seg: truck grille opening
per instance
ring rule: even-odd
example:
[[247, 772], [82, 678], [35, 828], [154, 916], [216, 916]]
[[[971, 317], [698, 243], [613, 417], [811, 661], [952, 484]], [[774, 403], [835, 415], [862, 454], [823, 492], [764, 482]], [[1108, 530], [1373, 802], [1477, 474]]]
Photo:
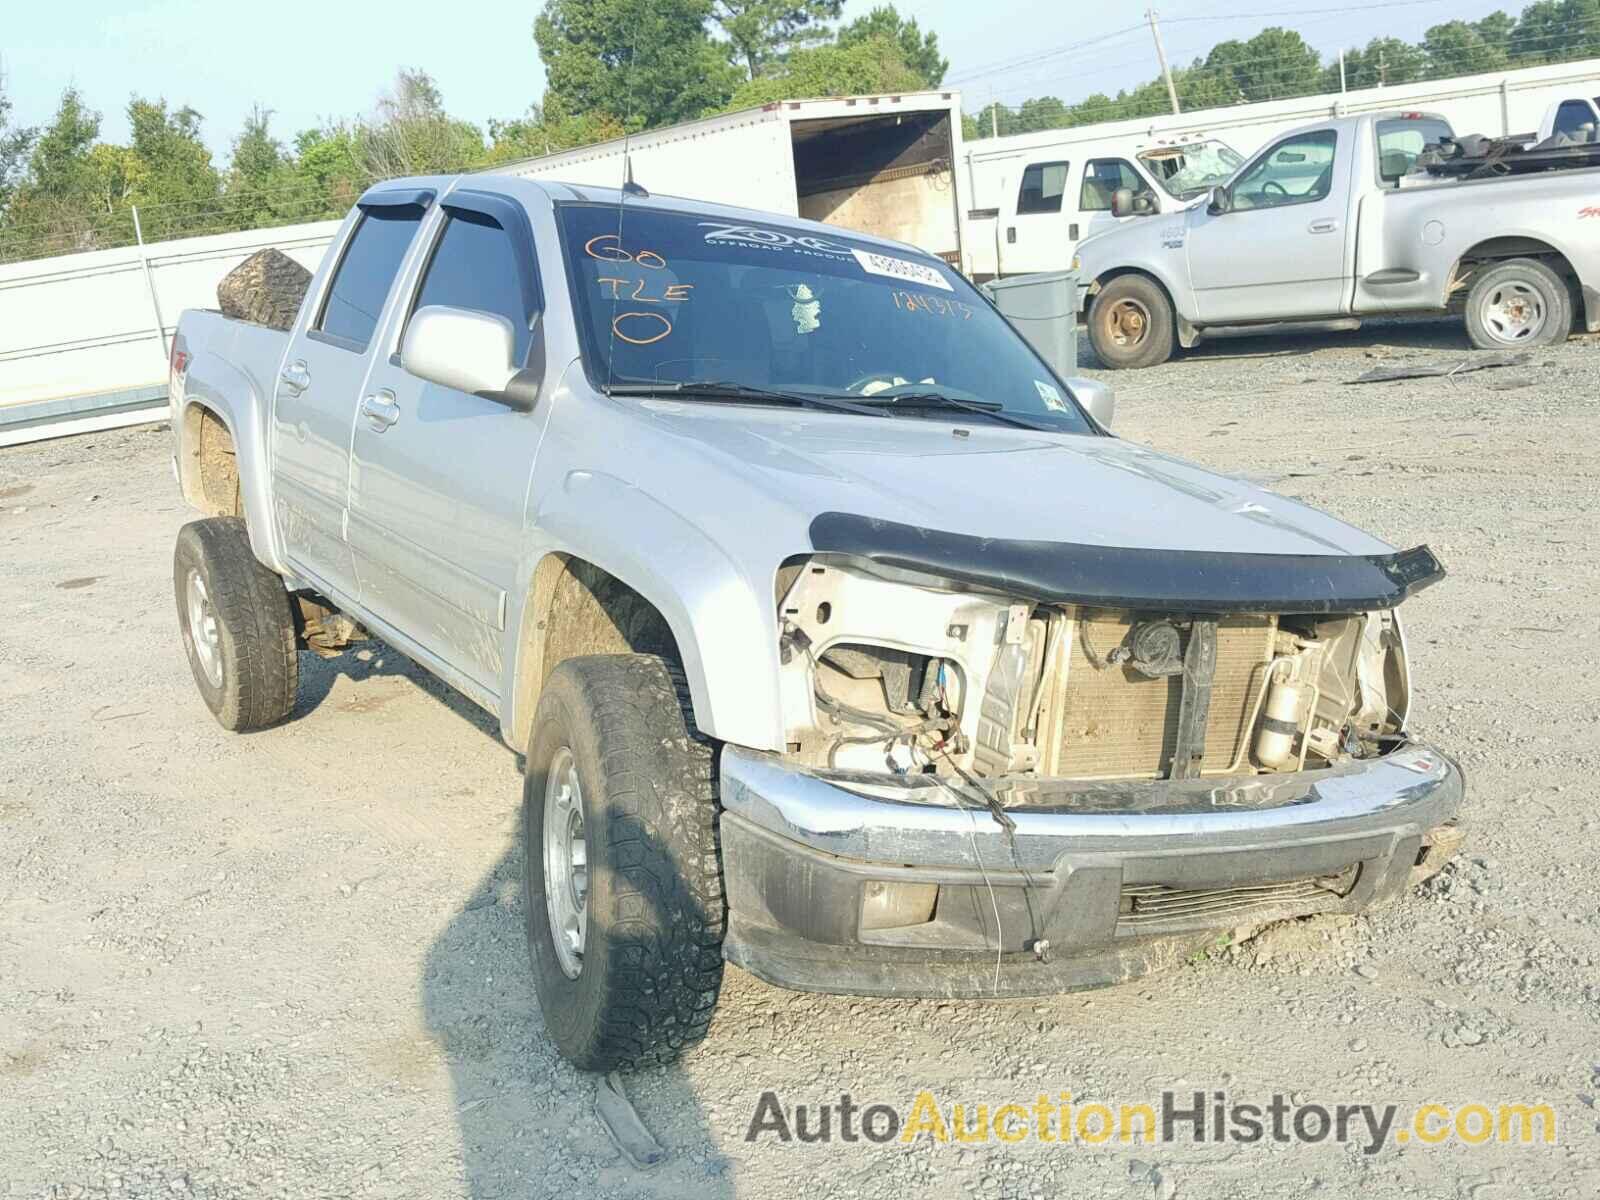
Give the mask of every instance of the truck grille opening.
[[1169, 923], [1225, 922], [1263, 910], [1302, 905], [1330, 906], [1351, 892], [1359, 875], [1359, 864], [1352, 864], [1336, 874], [1285, 881], [1255, 883], [1203, 889], [1188, 889], [1159, 884], [1126, 885], [1121, 892], [1119, 927], [1125, 929]]
[[[1113, 652], [1127, 644], [1142, 615], [1129, 612], [1079, 609], [1072, 624], [1053, 774], [1068, 778], [1157, 778], [1166, 776], [1176, 746], [1183, 687], [1182, 674], [1151, 678], [1126, 661], [1113, 661]], [[1200, 773], [1228, 773], [1250, 735], [1249, 720], [1271, 659], [1277, 619], [1269, 615], [1242, 615], [1217, 618], [1215, 667]], [[1182, 651], [1186, 653], [1189, 634], [1184, 632]]]

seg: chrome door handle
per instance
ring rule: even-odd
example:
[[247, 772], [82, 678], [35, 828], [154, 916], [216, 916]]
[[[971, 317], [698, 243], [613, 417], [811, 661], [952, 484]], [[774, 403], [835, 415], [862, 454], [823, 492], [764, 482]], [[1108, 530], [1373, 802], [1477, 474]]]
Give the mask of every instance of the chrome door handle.
[[374, 431], [381, 433], [394, 424], [400, 417], [400, 410], [394, 399], [394, 393], [386, 389], [364, 398], [361, 405], [361, 411]]
[[1307, 228], [1310, 233], [1317, 234], [1337, 231], [1339, 224], [1335, 219], [1319, 219], [1311, 222]]
[[293, 395], [298, 396], [309, 388], [311, 384], [311, 376], [305, 360], [298, 360], [284, 366], [280, 373], [280, 379], [286, 389]]

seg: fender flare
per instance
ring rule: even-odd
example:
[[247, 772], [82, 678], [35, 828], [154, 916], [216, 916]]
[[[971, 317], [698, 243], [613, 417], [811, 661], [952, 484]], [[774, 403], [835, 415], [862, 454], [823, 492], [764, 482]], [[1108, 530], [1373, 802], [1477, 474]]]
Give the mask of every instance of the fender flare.
[[242, 505], [253, 552], [262, 563], [281, 573], [285, 570], [277, 552], [276, 533], [269, 490], [266, 441], [262, 423], [263, 399], [251, 377], [216, 354], [201, 354], [191, 363], [185, 379], [183, 405], [178, 425], [180, 486], [187, 499], [198, 484], [186, 475], [191, 465], [187, 441], [191, 409], [204, 409], [222, 421], [233, 441]]
[[531, 713], [518, 711], [532, 694], [521, 673], [541, 668], [527, 652], [536, 639], [538, 614], [530, 602], [539, 565], [554, 553], [587, 561], [631, 588], [657, 609], [674, 636], [691, 693], [696, 726], [710, 737], [755, 749], [782, 751], [784, 732], [778, 685], [777, 621], [772, 578], [753, 579], [694, 523], [619, 477], [599, 472], [573, 470], [545, 496], [532, 522], [541, 546], [522, 566], [515, 612], [508, 612], [504, 680], [503, 730], [512, 738], [531, 721]]

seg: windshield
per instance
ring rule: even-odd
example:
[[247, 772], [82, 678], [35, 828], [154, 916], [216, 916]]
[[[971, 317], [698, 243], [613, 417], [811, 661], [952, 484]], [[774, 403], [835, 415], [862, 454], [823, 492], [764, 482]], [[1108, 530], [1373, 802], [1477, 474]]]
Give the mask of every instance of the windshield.
[[[576, 312], [592, 380], [636, 392], [640, 385], [703, 382], [866, 401], [930, 395], [971, 405], [987, 405], [1053, 431], [1090, 432], [1090, 426], [1059, 379], [964, 278], [934, 257], [913, 252], [889, 253], [842, 233], [819, 235], [803, 229], [625, 206], [620, 239], [617, 207], [576, 203], [559, 206]], [[985, 413], [925, 403], [896, 406], [904, 415], [942, 415], [966, 424]]]
[[1221, 141], [1208, 140], [1181, 146], [1159, 147], [1139, 153], [1138, 158], [1168, 193], [1178, 200], [1191, 199], [1228, 180], [1243, 162], [1243, 158]]

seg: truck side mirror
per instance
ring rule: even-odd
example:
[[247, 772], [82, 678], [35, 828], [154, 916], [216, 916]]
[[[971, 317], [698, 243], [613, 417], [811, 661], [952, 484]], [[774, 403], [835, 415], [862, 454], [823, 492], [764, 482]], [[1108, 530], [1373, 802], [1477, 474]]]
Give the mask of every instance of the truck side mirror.
[[1135, 210], [1133, 193], [1130, 188], [1122, 187], [1114, 190], [1111, 200], [1111, 212], [1113, 217], [1120, 218], [1133, 215]]
[[1227, 188], [1219, 185], [1213, 188], [1210, 197], [1207, 210], [1213, 216], [1222, 215], [1232, 210], [1232, 204], [1231, 195]]
[[507, 319], [481, 312], [445, 306], [426, 306], [413, 313], [403, 338], [400, 355], [402, 369], [419, 378], [526, 411], [533, 407], [540, 381], [514, 363], [515, 333]]

